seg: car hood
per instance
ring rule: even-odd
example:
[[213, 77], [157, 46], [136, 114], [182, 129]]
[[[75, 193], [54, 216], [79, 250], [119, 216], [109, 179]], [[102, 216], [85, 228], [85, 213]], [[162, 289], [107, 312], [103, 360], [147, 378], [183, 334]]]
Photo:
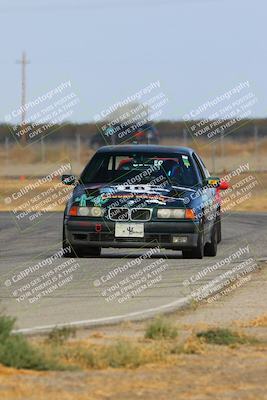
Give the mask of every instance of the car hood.
[[145, 184], [133, 185], [117, 184], [119, 185], [101, 184], [90, 184], [84, 185], [80, 184], [74, 189], [72, 202], [79, 203], [76, 205], [85, 206], [120, 207], [145, 207], [164, 206], [168, 205], [172, 207], [183, 207], [190, 202], [191, 195], [197, 191], [193, 189], [169, 185], [163, 188], [158, 186], [154, 186]]

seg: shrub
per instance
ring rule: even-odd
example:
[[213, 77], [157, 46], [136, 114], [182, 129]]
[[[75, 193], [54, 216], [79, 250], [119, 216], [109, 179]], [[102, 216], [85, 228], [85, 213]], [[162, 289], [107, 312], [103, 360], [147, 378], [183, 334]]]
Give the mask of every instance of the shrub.
[[147, 326], [145, 334], [145, 338], [154, 339], [172, 339], [176, 338], [178, 334], [176, 326], [167, 320], [161, 317], [159, 317], [155, 319]]
[[0, 316], [0, 363], [6, 366], [10, 367], [28, 369], [42, 370], [61, 369], [61, 367], [52, 359], [48, 360], [40, 351], [29, 343], [25, 337], [20, 334], [12, 334], [12, 330], [15, 322], [15, 319], [5, 316]]
[[98, 346], [87, 349], [85, 348], [79, 347], [72, 349], [67, 349], [64, 355], [65, 359], [71, 362], [77, 362], [78, 364], [88, 368], [105, 368], [109, 367], [113, 368], [128, 367], [137, 367], [143, 363], [147, 362], [143, 357], [141, 353], [141, 349], [134, 345], [129, 342], [119, 340], [114, 344], [106, 346]]
[[0, 316], [0, 343], [6, 340], [10, 335], [15, 323], [15, 319], [7, 316]]
[[203, 354], [204, 352], [204, 344], [195, 336], [191, 336], [187, 338], [183, 344], [175, 344], [171, 349], [171, 354]]
[[69, 348], [70, 347], [63, 347], [61, 350], [61, 357], [66, 361], [72, 365], [74, 365], [87, 368], [87, 367], [92, 368], [100, 368], [100, 361], [99, 354], [96, 350], [92, 348], [84, 347], [81, 345], [77, 345], [77, 346]]
[[108, 366], [115, 368], [124, 367], [137, 367], [141, 365], [141, 361], [142, 357], [141, 356], [140, 349], [128, 342], [122, 341], [118, 341], [115, 345], [107, 347], [104, 352], [104, 358], [106, 361]]
[[4, 342], [0, 344], [0, 363], [7, 366], [16, 368], [21, 369], [21, 368], [26, 369], [43, 370], [60, 369], [58, 364], [51, 360], [47, 360], [42, 353], [28, 343], [24, 337], [20, 335], [14, 335], [7, 338]]
[[197, 337], [203, 339], [206, 343], [220, 345], [244, 344], [252, 343], [256, 341], [256, 339], [246, 337], [239, 334], [228, 329], [214, 328], [215, 329], [210, 329], [206, 331], [202, 331], [197, 333]]
[[71, 337], [75, 337], [76, 335], [76, 329], [73, 327], [66, 327], [58, 328], [56, 327], [49, 333], [46, 341], [49, 343], [57, 345], [61, 345]]

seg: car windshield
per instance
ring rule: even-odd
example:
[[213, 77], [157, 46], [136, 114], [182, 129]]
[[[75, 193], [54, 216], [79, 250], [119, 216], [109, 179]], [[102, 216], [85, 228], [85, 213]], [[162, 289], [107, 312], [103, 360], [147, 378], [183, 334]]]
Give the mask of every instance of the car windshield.
[[125, 154], [97, 153], [86, 167], [81, 176], [80, 181], [84, 184], [100, 183], [121, 184], [144, 184], [157, 185], [173, 185], [187, 187], [195, 186], [198, 182], [197, 174], [189, 156], [184, 154], [178, 154], [162, 153], [154, 155], [150, 154], [131, 153]]

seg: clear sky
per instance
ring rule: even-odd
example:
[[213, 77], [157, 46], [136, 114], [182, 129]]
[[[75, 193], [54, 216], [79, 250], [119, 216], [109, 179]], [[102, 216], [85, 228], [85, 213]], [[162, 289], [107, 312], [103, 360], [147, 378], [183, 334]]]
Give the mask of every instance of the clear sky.
[[179, 119], [191, 109], [245, 81], [249, 81], [258, 100], [252, 115], [259, 117], [267, 117], [266, 99], [267, 87], [267, 0], [73, 0], [0, 0], [0, 29], [1, 51], [0, 57], [1, 73], [1, 106], [0, 121], [4, 120], [5, 115], [20, 105], [20, 66], [15, 63], [21, 56], [22, 50], [26, 51], [31, 63], [27, 67], [27, 100], [33, 99], [37, 96], [46, 92], [64, 81], [70, 80], [81, 101], [72, 117], [72, 122], [83, 122], [92, 121], [95, 114], [116, 102], [138, 91], [152, 82], [159, 80], [163, 91], [169, 100], [162, 117], [166, 119]]

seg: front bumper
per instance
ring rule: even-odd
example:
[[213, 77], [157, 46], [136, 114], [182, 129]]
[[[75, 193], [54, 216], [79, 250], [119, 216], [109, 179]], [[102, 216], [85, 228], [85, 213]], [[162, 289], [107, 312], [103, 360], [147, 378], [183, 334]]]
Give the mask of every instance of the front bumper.
[[[136, 248], [140, 247], [149, 248], [159, 246], [168, 249], [180, 250], [193, 248], [197, 246], [199, 227], [198, 221], [187, 221], [183, 220], [175, 222], [167, 221], [154, 222], [152, 221], [144, 223], [144, 238], [121, 238], [115, 237], [115, 222], [107, 221], [102, 219], [91, 221], [81, 218], [80, 219], [69, 217], [64, 222], [65, 234], [68, 241], [72, 246], [81, 247], [93, 247], [97, 246], [101, 247], [126, 248]], [[181, 238], [176, 242], [174, 244], [174, 238]], [[183, 239], [183, 242], [178, 241]]]

